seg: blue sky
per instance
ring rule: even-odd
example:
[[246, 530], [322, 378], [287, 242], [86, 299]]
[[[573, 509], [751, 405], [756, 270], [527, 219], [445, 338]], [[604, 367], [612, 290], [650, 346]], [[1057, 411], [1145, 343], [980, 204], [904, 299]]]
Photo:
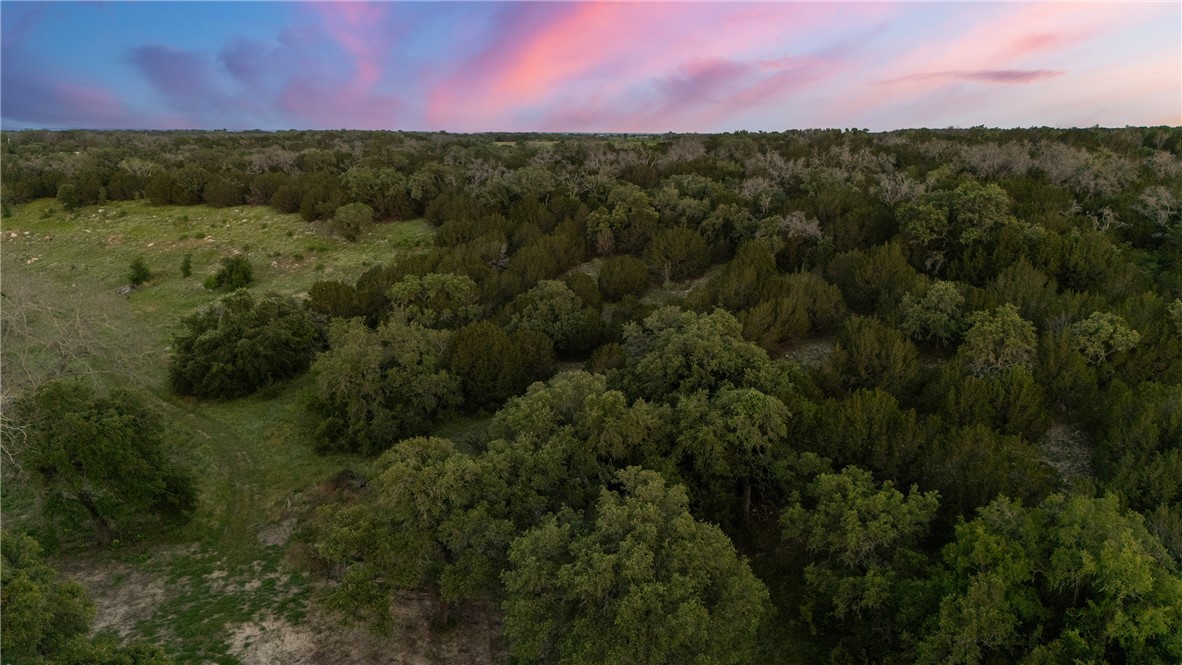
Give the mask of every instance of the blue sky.
[[0, 126], [8, 130], [34, 127], [255, 129], [338, 128], [474, 131], [689, 131], [774, 130], [808, 127], [865, 127], [877, 130], [922, 126], [1104, 126], [1182, 124], [1182, 3], [998, 3], [420, 2], [416, 3], [168, 2], [45, 3], [3, 2], [0, 7], [3, 28]]

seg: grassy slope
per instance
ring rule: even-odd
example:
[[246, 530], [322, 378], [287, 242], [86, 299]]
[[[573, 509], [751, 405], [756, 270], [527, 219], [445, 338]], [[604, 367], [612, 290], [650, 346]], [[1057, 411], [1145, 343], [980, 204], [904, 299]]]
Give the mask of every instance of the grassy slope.
[[[364, 460], [342, 456], [320, 457], [311, 451], [311, 424], [300, 405], [307, 377], [242, 400], [222, 403], [177, 399], [163, 388], [169, 341], [178, 321], [220, 297], [202, 288], [202, 280], [216, 271], [221, 257], [243, 252], [255, 266], [255, 290], [299, 295], [319, 279], [353, 280], [366, 269], [430, 242], [430, 229], [422, 220], [378, 225], [360, 242], [352, 245], [323, 235], [316, 226], [266, 208], [153, 207], [137, 202], [91, 207], [67, 216], [53, 200], [24, 205], [3, 222], [0, 264], [6, 326], [32, 302], [56, 309], [58, 319], [80, 311], [101, 355], [86, 364], [153, 393], [166, 417], [176, 454], [195, 463], [202, 476], [202, 502], [193, 522], [177, 533], [148, 538], [148, 545], [116, 547], [112, 552], [68, 551], [61, 564], [72, 570], [98, 570], [123, 564], [167, 579], [164, 599], [144, 615], [129, 619], [132, 634], [166, 641], [185, 662], [237, 662], [225, 651], [228, 626], [268, 612], [298, 619], [308, 592], [306, 580], [282, 570], [282, 548], [260, 542], [260, 533], [282, 519], [291, 496], [347, 466], [363, 466]], [[21, 479], [6, 472], [3, 504], [5, 521], [28, 521], [31, 513]], [[17, 335], [5, 334], [6, 391], [29, 381], [14, 357], [37, 346]], [[120, 296], [130, 262], [142, 255], [155, 276], [142, 290]], [[42, 338], [54, 335], [58, 324], [40, 315], [30, 319], [29, 330]], [[35, 376], [52, 358], [36, 352], [23, 356], [33, 360]], [[182, 278], [180, 267], [185, 254], [192, 255], [192, 277]], [[121, 580], [99, 580], [95, 584], [119, 585]]]

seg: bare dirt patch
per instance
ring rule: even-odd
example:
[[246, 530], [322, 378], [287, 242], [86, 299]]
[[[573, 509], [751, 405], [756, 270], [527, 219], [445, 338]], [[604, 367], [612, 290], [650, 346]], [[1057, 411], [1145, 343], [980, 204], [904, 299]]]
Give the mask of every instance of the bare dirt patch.
[[407, 594], [397, 599], [393, 607], [394, 625], [389, 636], [375, 635], [363, 626], [342, 626], [336, 617], [323, 614], [314, 609], [298, 624], [273, 616], [263, 616], [231, 628], [229, 651], [245, 665], [358, 665], [371, 663], [397, 665], [489, 665], [502, 659], [507, 653], [503, 647], [499, 617], [489, 610], [478, 608], [457, 609], [455, 625], [443, 630], [432, 629], [430, 622], [436, 611], [433, 599], [423, 594]]
[[1067, 481], [1082, 477], [1092, 476], [1091, 459], [1091, 452], [1083, 433], [1077, 428], [1067, 424], [1055, 423], [1049, 428], [1040, 445], [1045, 460], [1057, 470], [1062, 478]]
[[96, 606], [96, 615], [91, 632], [111, 631], [122, 637], [128, 637], [139, 622], [149, 619], [157, 613], [171, 595], [163, 575], [147, 572], [133, 564], [115, 561], [93, 562], [79, 561], [63, 567], [63, 573], [83, 585]]

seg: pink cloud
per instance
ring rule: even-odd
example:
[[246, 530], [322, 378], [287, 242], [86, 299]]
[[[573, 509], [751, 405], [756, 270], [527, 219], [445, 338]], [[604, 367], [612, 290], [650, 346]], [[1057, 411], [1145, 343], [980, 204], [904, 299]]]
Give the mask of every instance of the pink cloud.
[[[754, 104], [771, 98], [801, 79], [799, 41], [836, 20], [874, 21], [894, 10], [873, 4], [853, 13], [848, 6], [814, 4], [571, 3], [538, 7], [528, 4], [490, 47], [435, 83], [428, 94], [427, 119], [433, 125], [476, 129], [522, 125], [544, 115], [546, 125], [557, 128], [615, 125], [626, 120], [690, 129], [691, 116], [719, 115], [703, 108], [688, 109], [695, 101], [733, 108], [732, 95]], [[595, 120], [585, 109], [602, 107], [607, 114]]]

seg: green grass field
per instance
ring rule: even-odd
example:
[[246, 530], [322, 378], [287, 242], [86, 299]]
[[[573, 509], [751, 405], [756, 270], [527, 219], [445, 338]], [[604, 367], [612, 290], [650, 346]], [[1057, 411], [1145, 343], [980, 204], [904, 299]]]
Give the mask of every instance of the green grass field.
[[[165, 389], [168, 345], [180, 319], [209, 305], [222, 295], [203, 289], [202, 281], [217, 270], [222, 256], [247, 255], [254, 267], [252, 290], [299, 295], [320, 279], [354, 280], [367, 269], [431, 244], [431, 228], [421, 220], [374, 225], [357, 244], [326, 236], [319, 226], [264, 208], [153, 207], [141, 202], [106, 204], [66, 214], [53, 199], [20, 206], [3, 222], [0, 246], [0, 285], [4, 293], [4, 390], [10, 396], [63, 369], [111, 383], [137, 386], [149, 393], [164, 416], [173, 453], [195, 466], [201, 480], [201, 504], [192, 522], [174, 534], [147, 534], [141, 543], [124, 543], [102, 552], [63, 541], [58, 564], [71, 571], [131, 570], [164, 582], [162, 600], [109, 628], [162, 642], [184, 662], [238, 662], [227, 649], [229, 626], [266, 615], [300, 619], [310, 593], [310, 581], [285, 566], [283, 548], [276, 538], [301, 493], [346, 467], [364, 469], [368, 461], [358, 457], [317, 455], [312, 449], [312, 423], [302, 404], [311, 380], [305, 377], [238, 401], [214, 402], [177, 398]], [[3, 486], [3, 515], [6, 526], [24, 527], [45, 538], [49, 532], [38, 522], [26, 478], [6, 467]], [[137, 291], [121, 294], [131, 262], [142, 255], [154, 277]], [[91, 593], [123, 593], [121, 580], [90, 576]], [[183, 278], [180, 264], [190, 254], [193, 274]]]

